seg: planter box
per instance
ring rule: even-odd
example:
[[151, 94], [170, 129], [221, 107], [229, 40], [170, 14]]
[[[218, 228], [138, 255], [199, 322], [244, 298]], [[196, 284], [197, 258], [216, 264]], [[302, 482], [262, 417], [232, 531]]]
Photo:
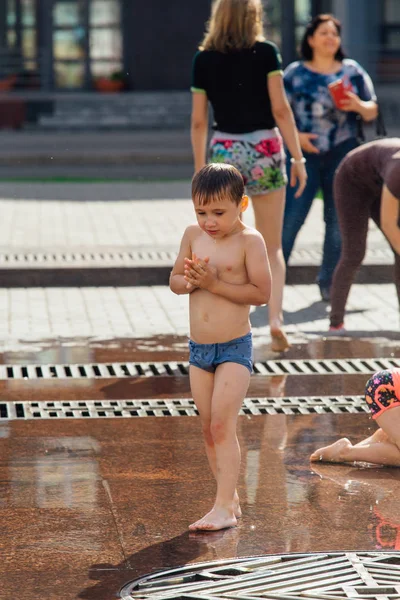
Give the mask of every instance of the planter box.
[[124, 90], [125, 84], [123, 81], [117, 80], [113, 80], [105, 78], [99, 78], [95, 80], [95, 89], [101, 92], [106, 93], [114, 93], [119, 92]]

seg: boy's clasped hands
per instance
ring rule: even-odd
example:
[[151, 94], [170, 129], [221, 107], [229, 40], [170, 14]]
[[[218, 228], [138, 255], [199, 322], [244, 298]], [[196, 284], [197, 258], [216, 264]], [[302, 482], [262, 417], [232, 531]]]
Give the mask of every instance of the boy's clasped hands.
[[190, 290], [197, 288], [202, 288], [211, 291], [212, 286], [217, 280], [217, 270], [209, 265], [209, 257], [207, 257], [203, 260], [199, 258], [193, 253], [192, 258], [193, 259], [185, 258], [184, 278], [187, 282], [187, 289]]

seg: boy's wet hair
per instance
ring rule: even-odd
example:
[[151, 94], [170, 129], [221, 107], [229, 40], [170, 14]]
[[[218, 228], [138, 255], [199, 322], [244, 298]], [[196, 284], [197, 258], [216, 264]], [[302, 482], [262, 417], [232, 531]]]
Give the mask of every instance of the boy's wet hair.
[[220, 201], [228, 198], [238, 206], [241, 202], [245, 191], [243, 178], [239, 171], [233, 166], [221, 163], [209, 163], [196, 173], [192, 180], [192, 198], [197, 201], [200, 205], [206, 205], [214, 201]]

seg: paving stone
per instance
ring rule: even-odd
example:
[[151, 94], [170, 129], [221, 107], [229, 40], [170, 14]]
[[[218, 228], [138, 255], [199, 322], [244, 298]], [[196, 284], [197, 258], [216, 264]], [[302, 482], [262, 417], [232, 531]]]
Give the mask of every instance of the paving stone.
[[[70, 184], [63, 193], [71, 196], [70, 200], [17, 200], [0, 198], [0, 210], [3, 217], [0, 223], [0, 249], [20, 251], [27, 249], [44, 250], [48, 251], [55, 248], [77, 247], [98, 250], [108, 247], [128, 247], [147, 248], [160, 247], [177, 250], [184, 228], [195, 221], [192, 204], [188, 197], [173, 200], [169, 199], [175, 189], [178, 194], [188, 193], [186, 186], [165, 183], [167, 200], [119, 200], [118, 186], [126, 193], [125, 184], [115, 184], [114, 189], [110, 190], [110, 201], [85, 200], [85, 193], [89, 193], [90, 188]], [[323, 230], [322, 202], [317, 200], [313, 204], [310, 214], [297, 239], [295, 249], [298, 254], [295, 262], [308, 261], [314, 250], [322, 248]], [[367, 246], [387, 261], [387, 244], [379, 230], [371, 223]], [[245, 222], [254, 227], [254, 215], [251, 206], [245, 214]], [[4, 194], [8, 189], [2, 190], [0, 185], [0, 193]], [[142, 187], [144, 196], [149, 195]]]
[[[176, 296], [166, 287], [155, 286], [151, 287], [95, 288], [40, 288], [0, 290], [0, 308], [2, 316], [0, 327], [0, 338], [37, 339], [41, 337], [148, 337], [165, 334], [187, 335], [189, 319], [188, 310], [188, 295]], [[399, 316], [394, 285], [353, 285], [349, 299], [345, 327], [354, 334], [399, 331]], [[326, 335], [329, 325], [329, 306], [320, 301], [318, 287], [314, 285], [287, 286], [284, 301], [284, 311], [287, 330], [293, 339]], [[268, 336], [269, 330], [267, 323], [268, 311], [266, 307], [253, 307], [251, 314], [254, 336]]]
[[[0, 240], [0, 251], [29, 253], [33, 250], [52, 253], [57, 249], [71, 253], [77, 248], [96, 254], [111, 246], [122, 251], [133, 248], [149, 251], [159, 248], [176, 252], [185, 227], [194, 221], [193, 207], [189, 197], [189, 183], [184, 182], [148, 184], [0, 184]], [[173, 295], [167, 287], [26, 288], [0, 289], [0, 338], [20, 338], [91, 336], [149, 336], [157, 334], [171, 334], [186, 335], [188, 331], [188, 297]], [[399, 323], [398, 307], [394, 285], [353, 285], [349, 299], [346, 327], [353, 332], [387, 330], [398, 331]], [[329, 319], [328, 306], [321, 302], [317, 285], [291, 285], [286, 287], [284, 304], [287, 329], [293, 337], [322, 335], [327, 332]], [[309, 216], [297, 239], [295, 262], [299, 263], [316, 260], [320, 256], [323, 234], [322, 201], [315, 201]], [[380, 232], [371, 223], [367, 246], [382, 261], [388, 261], [387, 244]], [[267, 310], [264, 306], [252, 309], [251, 317], [255, 335], [268, 335]], [[254, 226], [254, 216], [251, 208], [245, 213], [245, 222]]]

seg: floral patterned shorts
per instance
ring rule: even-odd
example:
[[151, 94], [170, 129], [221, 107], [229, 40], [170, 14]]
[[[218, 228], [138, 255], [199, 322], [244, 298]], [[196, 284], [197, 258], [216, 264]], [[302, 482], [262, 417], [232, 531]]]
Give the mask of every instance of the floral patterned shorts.
[[225, 139], [225, 134], [222, 138], [216, 133], [211, 140], [210, 147], [209, 162], [217, 163], [217, 162], [230, 164], [236, 167], [242, 175], [249, 195], [262, 195], [280, 189], [287, 184], [286, 165], [282, 139], [279, 134], [257, 141], [251, 141], [252, 134], [246, 134], [239, 139]]

